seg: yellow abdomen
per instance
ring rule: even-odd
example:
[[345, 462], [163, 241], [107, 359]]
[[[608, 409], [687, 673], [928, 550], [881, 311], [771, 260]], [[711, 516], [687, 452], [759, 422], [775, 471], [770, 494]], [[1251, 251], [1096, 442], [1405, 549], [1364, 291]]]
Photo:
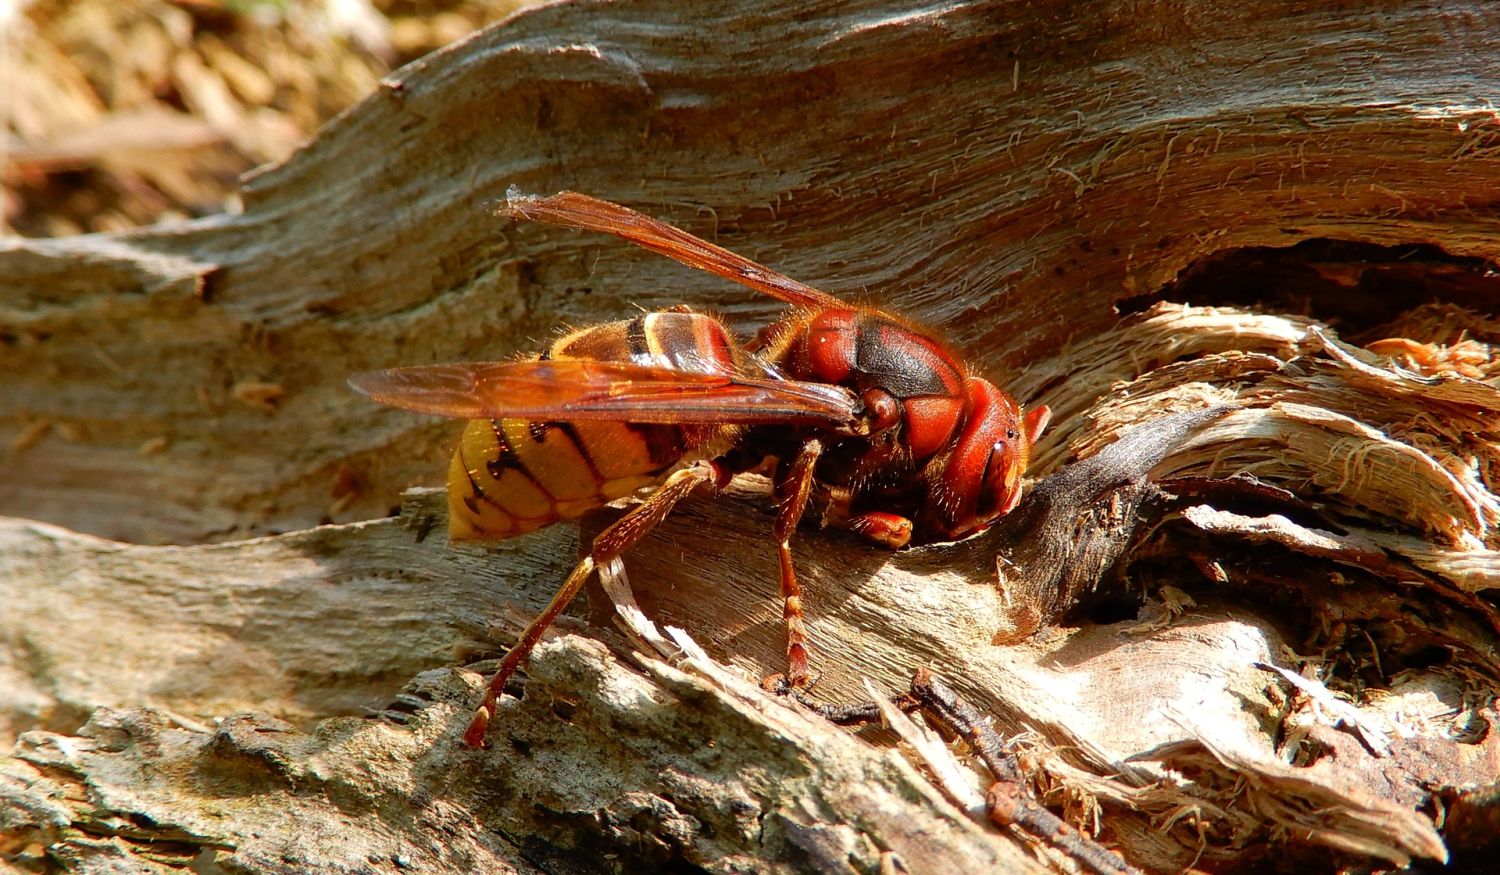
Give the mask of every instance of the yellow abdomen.
[[558, 521], [570, 519], [659, 481], [662, 475], [682, 458], [685, 449], [679, 427], [602, 421], [559, 423], [537, 423], [520, 420], [477, 420], [468, 422], [453, 458], [449, 475], [450, 537], [455, 540], [506, 538], [535, 530]]
[[[716, 427], [645, 424], [602, 420], [555, 422], [502, 419], [468, 421], [453, 457], [448, 478], [451, 539], [456, 540], [508, 538], [567, 520], [658, 482], [691, 452], [702, 450], [724, 431]], [[543, 358], [630, 361], [664, 367], [734, 367], [728, 331], [713, 317], [687, 312], [659, 312], [581, 329], [562, 337], [543, 354]]]

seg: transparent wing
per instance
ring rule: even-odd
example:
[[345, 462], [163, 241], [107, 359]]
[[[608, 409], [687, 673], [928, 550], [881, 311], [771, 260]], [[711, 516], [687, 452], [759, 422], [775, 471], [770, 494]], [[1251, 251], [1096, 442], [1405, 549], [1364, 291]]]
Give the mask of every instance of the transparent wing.
[[501, 212], [509, 216], [613, 234], [659, 254], [665, 255], [685, 265], [703, 270], [742, 284], [796, 306], [820, 309], [849, 306], [838, 299], [670, 225], [628, 208], [571, 191], [566, 191], [547, 197], [520, 194], [513, 186], [507, 193], [507, 205]]

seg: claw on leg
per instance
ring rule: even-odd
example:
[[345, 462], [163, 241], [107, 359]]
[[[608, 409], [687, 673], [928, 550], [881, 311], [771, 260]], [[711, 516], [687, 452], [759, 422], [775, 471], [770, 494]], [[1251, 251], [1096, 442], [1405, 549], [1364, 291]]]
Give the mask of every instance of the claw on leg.
[[485, 746], [485, 739], [491, 715], [491, 708], [488, 702], [476, 709], [466, 730], [463, 737], [465, 744], [472, 748], [480, 748]]
[[819, 707], [804, 697], [805, 693], [813, 688], [821, 677], [821, 673], [809, 671], [800, 682], [786, 673], [774, 673], [764, 678], [760, 685], [765, 692], [778, 696], [791, 696], [797, 699], [805, 705], [815, 709]]
[[778, 696], [784, 696], [790, 694], [793, 688], [787, 679], [786, 674], [777, 672], [764, 678], [761, 683], [761, 688], [766, 692]]

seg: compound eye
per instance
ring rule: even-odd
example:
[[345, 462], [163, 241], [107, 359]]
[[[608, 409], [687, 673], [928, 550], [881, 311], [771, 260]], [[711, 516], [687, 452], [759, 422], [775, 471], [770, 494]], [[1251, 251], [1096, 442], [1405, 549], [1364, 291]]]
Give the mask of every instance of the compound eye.
[[860, 397], [871, 419], [871, 434], [883, 432], [897, 425], [901, 418], [901, 406], [894, 396], [882, 389], [872, 388], [865, 391]]

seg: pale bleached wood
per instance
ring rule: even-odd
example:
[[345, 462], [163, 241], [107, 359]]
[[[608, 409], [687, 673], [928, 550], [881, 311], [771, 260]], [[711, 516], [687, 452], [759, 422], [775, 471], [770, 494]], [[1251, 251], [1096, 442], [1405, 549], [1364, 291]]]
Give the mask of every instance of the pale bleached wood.
[[[0, 510], [130, 541], [189, 541], [304, 526], [326, 516], [339, 469], [349, 465], [370, 487], [339, 519], [384, 512], [401, 486], [431, 480], [444, 429], [373, 407], [344, 388], [348, 372], [393, 364], [509, 356], [557, 328], [683, 302], [719, 309], [747, 328], [777, 309], [771, 302], [597, 236], [501, 222], [488, 213], [509, 184], [537, 193], [570, 187], [642, 207], [816, 285], [908, 311], [939, 326], [1025, 400], [1067, 401], [1065, 343], [1106, 330], [1118, 299], [1153, 291], [1197, 258], [1237, 246], [1288, 245], [1317, 236], [1385, 243], [1436, 242], [1456, 256], [1494, 253], [1497, 220], [1472, 206], [1498, 194], [1486, 96], [1493, 93], [1495, 10], [1477, 3], [1401, 9], [1353, 4], [1330, 14], [1283, 3], [1125, 7], [788, 3], [703, 10], [658, 0], [621, 7], [576, 2], [527, 13], [392, 75], [379, 93], [331, 124], [311, 146], [247, 182], [244, 214], [115, 236], [0, 243], [0, 324], [9, 340], [0, 346], [0, 440], [41, 419], [57, 425], [39, 445], [3, 460]], [[269, 381], [286, 390], [275, 413], [232, 399], [234, 385]], [[169, 441], [159, 455], [138, 452], [158, 437]]]

